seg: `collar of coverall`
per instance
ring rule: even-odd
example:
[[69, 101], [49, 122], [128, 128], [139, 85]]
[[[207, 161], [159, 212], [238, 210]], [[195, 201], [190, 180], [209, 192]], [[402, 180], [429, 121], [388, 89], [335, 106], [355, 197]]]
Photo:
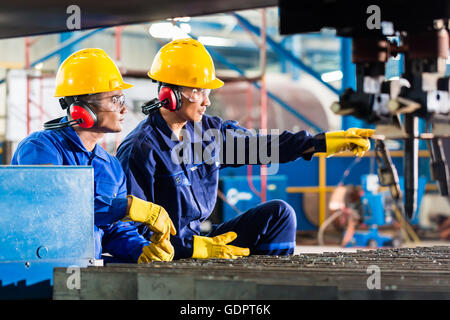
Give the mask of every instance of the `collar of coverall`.
[[[59, 130], [64, 136], [70, 140], [71, 144], [77, 148], [78, 150], [83, 152], [89, 154], [90, 152], [86, 150], [80, 138], [76, 132], [73, 127], [69, 127]], [[97, 144], [96, 143], [95, 147], [92, 152], [95, 156], [100, 158], [105, 161], [110, 162], [109, 158], [105, 150]], [[67, 116], [62, 118], [60, 122], [64, 122], [68, 121]]]

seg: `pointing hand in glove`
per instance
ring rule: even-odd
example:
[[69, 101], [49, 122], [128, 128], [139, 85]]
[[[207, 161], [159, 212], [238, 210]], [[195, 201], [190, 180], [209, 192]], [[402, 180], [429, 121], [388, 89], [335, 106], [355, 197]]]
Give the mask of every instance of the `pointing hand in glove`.
[[366, 151], [370, 150], [370, 143], [369, 138], [374, 134], [375, 130], [371, 129], [350, 128], [349, 130], [343, 131], [325, 132], [326, 146], [326, 152], [327, 158], [337, 153], [344, 151], [352, 151], [356, 156], [362, 157]]

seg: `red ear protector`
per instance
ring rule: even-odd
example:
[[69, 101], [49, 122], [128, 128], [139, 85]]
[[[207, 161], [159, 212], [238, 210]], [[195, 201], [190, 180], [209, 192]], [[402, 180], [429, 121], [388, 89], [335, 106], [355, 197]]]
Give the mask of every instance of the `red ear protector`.
[[181, 107], [181, 94], [179, 88], [176, 86], [165, 84], [160, 83], [158, 87], [158, 91], [159, 93], [158, 98], [153, 99], [146, 103], [142, 107], [142, 112], [147, 115], [150, 114], [163, 107], [171, 111], [178, 111]]
[[72, 119], [77, 120], [81, 120], [81, 123], [79, 123], [79, 126], [83, 128], [91, 128], [96, 125], [97, 121], [97, 117], [95, 113], [90, 107], [88, 104], [82, 101], [75, 101], [70, 105], [69, 110]]
[[97, 117], [95, 113], [88, 104], [75, 98], [74, 100], [72, 97], [73, 103], [72, 101], [69, 107], [67, 100], [70, 98], [61, 98], [59, 100], [60, 104], [63, 109], [67, 109], [67, 112], [73, 120], [68, 121], [64, 122], [60, 122], [62, 118], [55, 119], [44, 123], [44, 128], [48, 130], [52, 130], [65, 128], [71, 126], [78, 125], [83, 128], [91, 128], [97, 124]]

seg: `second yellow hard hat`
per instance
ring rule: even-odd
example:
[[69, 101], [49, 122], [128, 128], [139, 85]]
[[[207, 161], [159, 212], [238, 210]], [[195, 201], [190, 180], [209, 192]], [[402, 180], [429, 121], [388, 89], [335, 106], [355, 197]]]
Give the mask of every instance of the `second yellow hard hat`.
[[189, 38], [184, 39], [179, 39], [172, 41], [161, 48], [155, 57], [148, 75], [151, 79], [170, 84], [197, 88], [214, 89], [221, 87], [224, 83], [215, 76], [215, 70], [213, 60], [203, 44], [196, 40]]

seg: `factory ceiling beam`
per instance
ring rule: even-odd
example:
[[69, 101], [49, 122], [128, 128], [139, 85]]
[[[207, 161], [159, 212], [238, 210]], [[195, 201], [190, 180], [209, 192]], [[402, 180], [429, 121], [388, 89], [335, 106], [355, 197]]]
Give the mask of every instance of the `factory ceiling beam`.
[[[191, 0], [187, 2], [183, 0], [160, 0], [144, 1], [140, 0], [112, 1], [107, 4], [90, 0], [77, 0], [75, 4], [79, 7], [81, 29], [88, 29], [151, 22], [170, 18], [188, 16], [195, 16], [274, 6], [278, 4], [278, 0]], [[22, 0], [0, 1], [0, 38], [10, 38], [71, 31], [67, 26], [73, 27], [72, 15], [77, 12], [67, 9], [74, 4], [74, 0], [41, 0], [37, 1]]]

